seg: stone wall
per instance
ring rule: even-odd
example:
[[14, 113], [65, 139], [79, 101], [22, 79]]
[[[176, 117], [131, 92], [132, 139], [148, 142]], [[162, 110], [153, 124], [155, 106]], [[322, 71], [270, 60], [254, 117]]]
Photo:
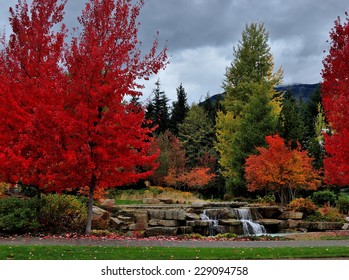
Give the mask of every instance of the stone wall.
[[233, 233], [239, 235], [243, 234], [243, 229], [242, 222], [237, 218], [236, 209], [249, 208], [254, 221], [264, 226], [268, 233], [274, 233], [300, 229], [304, 231], [333, 230], [341, 229], [344, 223], [311, 223], [302, 221], [303, 213], [299, 212], [287, 211], [277, 206], [254, 206], [239, 202], [225, 202], [223, 203], [194, 203], [189, 205], [171, 204], [150, 204], [117, 206], [108, 204], [108, 211], [107, 213], [97, 207], [94, 207], [93, 229], [105, 229], [109, 227], [115, 230], [131, 235], [142, 233], [145, 236], [171, 236], [195, 233], [207, 236], [222, 233]]

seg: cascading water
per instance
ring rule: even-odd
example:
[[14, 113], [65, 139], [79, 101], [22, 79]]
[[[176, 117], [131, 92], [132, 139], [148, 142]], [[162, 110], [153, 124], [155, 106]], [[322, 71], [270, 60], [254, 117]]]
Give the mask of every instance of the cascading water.
[[201, 215], [200, 213], [200, 216], [201, 220], [208, 221], [209, 225], [209, 236], [213, 236], [215, 231], [218, 227], [218, 221], [217, 217], [213, 219], [208, 216], [206, 211], [205, 209]]
[[235, 209], [237, 217], [241, 222], [243, 226], [244, 235], [261, 235], [266, 233], [264, 226], [257, 223], [253, 221], [250, 209], [248, 208], [238, 208], [240, 209]]

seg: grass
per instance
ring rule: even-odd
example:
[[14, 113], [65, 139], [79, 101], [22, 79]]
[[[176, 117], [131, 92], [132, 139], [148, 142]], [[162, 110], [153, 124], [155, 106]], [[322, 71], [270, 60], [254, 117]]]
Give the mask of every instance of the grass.
[[160, 247], [121, 247], [99, 246], [14, 246], [0, 245], [0, 260], [139, 260], [141, 259], [148, 260], [228, 260], [232, 259], [236, 260], [257, 259], [286, 259], [321, 258], [349, 258], [349, 247], [319, 247], [289, 248], [204, 248]]
[[124, 205], [139, 204], [143, 204], [143, 201], [142, 200], [138, 200], [122, 199], [116, 199], [115, 201], [116, 205]]

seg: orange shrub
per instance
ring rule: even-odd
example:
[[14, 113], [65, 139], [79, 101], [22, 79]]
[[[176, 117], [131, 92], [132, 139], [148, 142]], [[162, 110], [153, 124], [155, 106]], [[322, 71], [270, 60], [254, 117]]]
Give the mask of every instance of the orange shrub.
[[291, 210], [302, 212], [307, 215], [314, 213], [316, 210], [316, 205], [308, 198], [297, 198], [293, 200], [287, 205], [289, 207], [287, 208], [293, 209]]

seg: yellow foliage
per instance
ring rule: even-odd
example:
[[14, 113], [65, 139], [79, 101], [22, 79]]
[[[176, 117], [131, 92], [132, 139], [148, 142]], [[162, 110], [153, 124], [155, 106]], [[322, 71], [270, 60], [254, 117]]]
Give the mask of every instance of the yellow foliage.
[[9, 187], [9, 185], [5, 183], [1, 182], [0, 185], [0, 198], [4, 197], [5, 196], [5, 192]]
[[232, 145], [236, 131], [239, 121], [240, 117], [234, 116], [234, 112], [227, 112], [225, 115], [221, 110], [217, 114], [216, 132], [217, 140], [216, 145], [216, 149], [220, 155], [219, 163], [223, 168], [222, 173], [224, 176], [232, 178], [236, 175], [230, 167], [234, 157]]

